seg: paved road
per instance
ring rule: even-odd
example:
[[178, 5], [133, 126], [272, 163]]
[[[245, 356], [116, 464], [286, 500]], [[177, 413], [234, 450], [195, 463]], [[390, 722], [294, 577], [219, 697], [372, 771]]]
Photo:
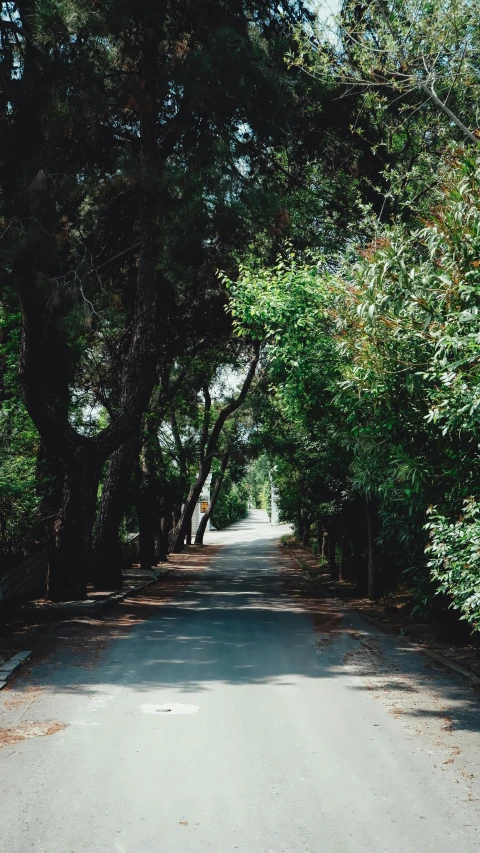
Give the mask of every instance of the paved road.
[[86, 648], [84, 669], [65, 650], [37, 667], [0, 696], [1, 727], [36, 725], [40, 735], [52, 724], [52, 735], [33, 737], [0, 750], [0, 846], [3, 853], [83, 853], [231, 853], [418, 853], [422, 851], [474, 853], [479, 849], [480, 823], [477, 775], [480, 746], [477, 696], [457, 678], [440, 672], [398, 638], [382, 635], [354, 614], [334, 612], [328, 602], [315, 614], [297, 597], [280, 569], [277, 541], [284, 529], [270, 526], [259, 511], [224, 534], [212, 534], [209, 539], [226, 543], [209, 568], [169, 604], [155, 608], [152, 616], [110, 643], [93, 662]]

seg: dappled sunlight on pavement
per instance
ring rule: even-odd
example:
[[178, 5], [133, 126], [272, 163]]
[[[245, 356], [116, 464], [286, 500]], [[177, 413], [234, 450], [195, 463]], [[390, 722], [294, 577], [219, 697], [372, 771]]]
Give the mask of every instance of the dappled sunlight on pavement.
[[[17, 823], [16, 835], [6, 828], [9, 849], [16, 853], [31, 849], [53, 853], [86, 850], [85, 827], [95, 826], [95, 849], [157, 853], [159, 847], [177, 853], [236, 850], [252, 852], [404, 853], [431, 848], [446, 853], [460, 832], [465, 853], [473, 853], [478, 814], [476, 763], [480, 755], [478, 696], [462, 681], [433, 667], [401, 637], [381, 634], [341, 601], [317, 596], [278, 539], [289, 528], [269, 524], [265, 514], [256, 513], [226, 531], [210, 533], [205, 546], [168, 559], [170, 572], [154, 585], [127, 600], [102, 619], [77, 619], [46, 627], [30, 663], [0, 699], [3, 755], [18, 776], [21, 794], [7, 804]], [[41, 833], [19, 828], [23, 804], [56, 787], [60, 777], [66, 791], [54, 813], [49, 798], [39, 821]], [[30, 769], [31, 761], [42, 763], [42, 781]], [[401, 839], [395, 826], [403, 820]]]

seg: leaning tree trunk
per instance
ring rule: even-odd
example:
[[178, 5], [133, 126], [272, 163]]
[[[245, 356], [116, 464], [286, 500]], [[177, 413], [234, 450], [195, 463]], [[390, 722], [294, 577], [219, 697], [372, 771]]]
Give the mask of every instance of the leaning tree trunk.
[[92, 537], [92, 531], [95, 515], [99, 471], [91, 465], [91, 461], [87, 457], [72, 466], [65, 476], [61, 506], [55, 521], [49, 544], [49, 559], [47, 583], [47, 597], [53, 601], [85, 599], [87, 592], [87, 579]]
[[128, 498], [128, 493], [134, 467], [136, 453], [138, 452], [138, 430], [135, 430], [126, 442], [115, 451], [110, 459], [96, 518], [90, 567], [90, 575], [96, 589], [112, 590], [122, 588], [121, 552], [119, 539], [122, 520]]
[[378, 512], [378, 504], [376, 499], [373, 497], [368, 499], [366, 503], [368, 535], [368, 595], [369, 599], [374, 600], [378, 597], [379, 587], [379, 550], [377, 542], [379, 529]]
[[173, 536], [172, 547], [171, 549], [173, 553], [180, 553], [183, 549], [186, 535], [191, 525], [194, 511], [201, 494], [205, 482], [208, 475], [209, 471], [202, 467], [199, 475], [191, 488], [183, 509], [179, 522]]
[[[193, 513], [207, 477], [210, 472], [214, 453], [215, 453], [221, 432], [228, 418], [243, 404], [254, 377], [259, 359], [260, 343], [255, 341], [254, 350], [254, 356], [250, 363], [249, 369], [243, 383], [242, 388], [237, 397], [221, 410], [211, 431], [208, 436], [208, 416], [205, 422], [202, 443], [202, 449], [199, 474], [191, 488], [185, 504], [178, 524], [175, 529], [172, 541], [172, 552], [177, 553], [182, 551], [187, 533], [191, 524]], [[207, 388], [207, 396], [209, 401], [210, 397]]]
[[225, 474], [228, 466], [231, 450], [231, 442], [230, 442], [222, 458], [221, 467], [213, 490], [211, 495], [209, 504], [206, 511], [203, 515], [196, 533], [195, 540], [195, 545], [203, 545], [203, 540], [208, 522], [212, 514], [218, 499]]

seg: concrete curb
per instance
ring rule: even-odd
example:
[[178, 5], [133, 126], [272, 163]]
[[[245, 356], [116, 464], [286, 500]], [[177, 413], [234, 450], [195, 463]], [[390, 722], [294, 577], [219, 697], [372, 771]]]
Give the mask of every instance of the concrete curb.
[[[443, 655], [424, 646], [415, 641], [408, 633], [408, 625], [402, 636], [398, 631], [398, 634], [406, 639], [413, 651], [417, 651], [441, 664], [444, 668], [449, 669], [457, 674], [461, 675], [476, 685], [480, 685], [480, 677], [464, 667], [456, 663]], [[389, 633], [382, 624], [382, 623], [369, 614], [365, 614], [362, 610], [354, 607], [350, 607], [357, 613], [367, 622], [385, 633]], [[292, 550], [290, 553], [303, 571], [308, 571], [308, 568]], [[337, 598], [328, 591], [327, 592], [328, 596], [332, 598]], [[346, 603], [338, 599], [343, 606], [348, 606]]]
[[0, 668], [0, 690], [6, 686], [8, 679], [21, 665], [30, 655], [32, 651], [21, 651], [16, 654]]
[[454, 662], [439, 653], [419, 645], [418, 650], [422, 653], [438, 662], [443, 666], [468, 679], [477, 685], [480, 684], [480, 678], [469, 670]]
[[91, 615], [101, 613], [109, 607], [121, 602], [126, 598], [153, 584], [170, 571], [169, 568], [158, 572], [149, 580], [129, 589], [112, 593], [105, 598], [97, 601], [75, 601], [58, 604], [52, 603], [39, 606], [25, 605], [20, 610], [21, 615], [27, 617], [34, 617], [42, 621], [54, 621], [76, 616]]

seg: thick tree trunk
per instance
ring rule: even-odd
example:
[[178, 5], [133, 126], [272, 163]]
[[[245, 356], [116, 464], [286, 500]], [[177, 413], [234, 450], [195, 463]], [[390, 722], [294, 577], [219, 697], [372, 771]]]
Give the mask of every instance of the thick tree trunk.
[[122, 588], [121, 553], [119, 535], [120, 528], [128, 497], [128, 493], [138, 449], [138, 430], [136, 430], [129, 439], [114, 452], [109, 463], [96, 519], [90, 567], [90, 575], [96, 589], [113, 590]]
[[224, 477], [227, 469], [230, 457], [232, 442], [230, 441], [222, 458], [221, 465], [212, 493], [210, 497], [210, 501], [206, 511], [203, 515], [196, 533], [195, 540], [195, 545], [203, 545], [203, 539], [208, 522], [212, 514], [219, 496]]
[[379, 550], [377, 542], [379, 526], [378, 517], [378, 504], [375, 498], [369, 498], [366, 503], [368, 535], [368, 595], [369, 599], [374, 600], [378, 597], [379, 589]]
[[88, 458], [84, 458], [80, 464], [73, 466], [65, 476], [61, 508], [54, 522], [52, 534], [49, 538], [49, 560], [47, 584], [47, 595], [49, 599], [55, 601], [84, 599], [87, 593], [87, 577], [91, 546], [91, 536], [95, 515], [97, 492], [99, 480], [99, 470], [90, 466]]
[[168, 547], [169, 529], [168, 518], [162, 517], [160, 521], [160, 524], [155, 537], [155, 554], [157, 563], [166, 562], [168, 557]]

